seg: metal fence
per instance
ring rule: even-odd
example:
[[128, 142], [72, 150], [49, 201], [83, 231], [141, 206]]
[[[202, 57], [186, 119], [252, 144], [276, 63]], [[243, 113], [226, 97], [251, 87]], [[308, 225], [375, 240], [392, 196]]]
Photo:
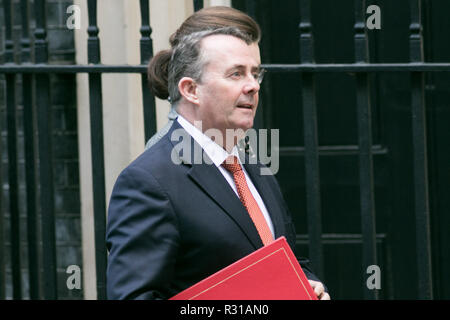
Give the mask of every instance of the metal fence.
[[[102, 73], [141, 73], [144, 113], [145, 139], [150, 138], [156, 132], [155, 100], [147, 88], [146, 65], [153, 53], [149, 15], [149, 0], [140, 0], [140, 12], [142, 21], [140, 47], [141, 65], [120, 65], [110, 66], [101, 64], [97, 20], [97, 0], [87, 0], [89, 20], [88, 35], [88, 65], [54, 65], [48, 63], [48, 42], [46, 29], [45, 0], [33, 0], [36, 25], [33, 36], [28, 33], [29, 1], [19, 1], [22, 18], [21, 63], [15, 62], [11, 28], [14, 11], [10, 0], [3, 0], [3, 7], [5, 20], [4, 63], [0, 65], [0, 73], [6, 77], [6, 99], [9, 184], [11, 261], [14, 299], [21, 299], [20, 249], [17, 156], [17, 133], [15, 113], [16, 79], [19, 75], [23, 77], [24, 128], [28, 224], [27, 239], [29, 247], [29, 285], [31, 298], [57, 299], [54, 201], [52, 167], [52, 141], [50, 128], [49, 75], [64, 73], [87, 73], [89, 77], [89, 90], [95, 232], [95, 242], [97, 289], [98, 299], [106, 299], [105, 276], [107, 254], [105, 243], [105, 219], [106, 213], [103, 141], [102, 90]], [[314, 57], [311, 12], [311, 0], [300, 0], [301, 6], [300, 36], [301, 64], [271, 64], [263, 65], [269, 72], [296, 73], [302, 78], [302, 92], [304, 119], [304, 149], [307, 195], [307, 206], [310, 260], [314, 261], [318, 274], [323, 274], [323, 251], [322, 247], [320, 174], [318, 156], [320, 148], [318, 144], [315, 93], [315, 77], [318, 73], [343, 72], [356, 74], [358, 119], [361, 225], [363, 244], [363, 266], [376, 264], [376, 237], [372, 149], [371, 110], [369, 91], [369, 74], [383, 72], [408, 72], [411, 76], [411, 101], [414, 154], [414, 167], [418, 281], [420, 298], [432, 298], [430, 234], [425, 118], [424, 73], [440, 71], [450, 72], [450, 63], [424, 63], [420, 0], [410, 0], [410, 63], [375, 64], [369, 63], [368, 42], [364, 21], [366, 4], [364, 0], [354, 0], [355, 17], [354, 32], [355, 62], [348, 64], [315, 64]], [[37, 247], [37, 217], [34, 202], [40, 207], [42, 248]], [[39, 282], [38, 261], [41, 253], [44, 272]], [[365, 297], [369, 299], [377, 298], [376, 291], [365, 289]], [[36, 118], [38, 136], [37, 151], [34, 147], [35, 131], [33, 117]], [[250, 12], [258, 5], [256, 1], [247, 1]], [[194, 8], [198, 11], [203, 5], [202, 1], [194, 0]], [[32, 180], [39, 167], [39, 181]], [[38, 294], [40, 283], [43, 287], [43, 297]], [[1, 273], [5, 272], [4, 264], [0, 261]], [[41, 190], [37, 194], [36, 182]]]

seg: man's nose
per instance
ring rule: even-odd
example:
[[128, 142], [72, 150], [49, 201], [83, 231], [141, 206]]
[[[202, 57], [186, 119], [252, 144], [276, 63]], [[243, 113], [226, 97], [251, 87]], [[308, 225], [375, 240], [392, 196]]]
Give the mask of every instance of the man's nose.
[[247, 76], [245, 82], [243, 89], [244, 93], [249, 94], [253, 94], [257, 93], [260, 89], [260, 85], [257, 79], [255, 79], [251, 74], [248, 78]]

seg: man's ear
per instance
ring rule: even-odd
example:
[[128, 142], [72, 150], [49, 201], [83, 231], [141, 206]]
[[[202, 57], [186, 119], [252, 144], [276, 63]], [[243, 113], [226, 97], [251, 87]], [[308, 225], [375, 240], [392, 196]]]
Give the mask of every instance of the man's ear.
[[178, 84], [178, 88], [180, 93], [185, 99], [194, 104], [198, 104], [199, 103], [197, 93], [198, 93], [197, 86], [196, 82], [191, 78], [189, 77], [183, 77], [179, 82]]

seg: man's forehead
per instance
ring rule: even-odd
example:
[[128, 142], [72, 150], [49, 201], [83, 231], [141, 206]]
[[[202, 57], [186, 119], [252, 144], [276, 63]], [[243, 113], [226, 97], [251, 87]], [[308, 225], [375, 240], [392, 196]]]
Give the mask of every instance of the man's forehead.
[[260, 53], [258, 44], [255, 42], [248, 44], [243, 40], [234, 36], [228, 35], [212, 35], [203, 39], [201, 45], [202, 53], [209, 62], [216, 60], [223, 63], [228, 62], [232, 64], [239, 64], [246, 65], [252, 60], [250, 63], [260, 65]]

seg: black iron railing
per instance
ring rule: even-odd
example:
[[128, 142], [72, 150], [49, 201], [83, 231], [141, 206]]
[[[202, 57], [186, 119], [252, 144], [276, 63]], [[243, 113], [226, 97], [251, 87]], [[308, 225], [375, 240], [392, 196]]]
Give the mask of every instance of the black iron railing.
[[[92, 165], [93, 191], [94, 217], [95, 239], [95, 252], [97, 287], [97, 295], [98, 299], [106, 299], [106, 267], [107, 255], [105, 243], [106, 231], [106, 216], [104, 158], [103, 123], [102, 86], [101, 73], [89, 73], [89, 93], [90, 115], [91, 143]], [[97, 26], [97, 1], [93, 0], [88, 0], [88, 14], [89, 18], [88, 35], [88, 64], [96, 64], [100, 63], [100, 41], [98, 37], [99, 29]]]
[[[304, 72], [302, 75], [302, 94], [304, 135], [305, 157], [305, 180], [306, 186], [311, 186], [306, 188], [308, 227], [308, 232], [310, 237], [309, 248], [309, 255], [312, 262], [312, 266], [320, 278], [324, 280], [323, 261], [321, 208], [320, 189], [319, 156], [318, 151], [317, 116], [314, 85], [315, 81], [315, 73]], [[302, 1], [300, 14], [301, 20], [299, 27], [300, 31], [300, 60], [302, 64], [314, 64], [314, 48], [312, 31], [310, 1]]]
[[[360, 195], [361, 228], [363, 239], [363, 247], [362, 270], [364, 270], [364, 266], [377, 265], [376, 244], [375, 210], [374, 191], [373, 166], [372, 151], [372, 130], [371, 107], [369, 93], [369, 73], [356, 73], [356, 96], [358, 127]], [[354, 37], [355, 51], [355, 63], [369, 63], [368, 40], [364, 20], [365, 15], [366, 1], [355, 1], [355, 23], [354, 27], [355, 33]], [[366, 299], [377, 299], [378, 291], [364, 288], [364, 295]]]
[[[140, 45], [141, 65], [101, 65], [99, 31], [97, 24], [97, 0], [88, 0], [89, 25], [88, 30], [88, 65], [48, 65], [48, 43], [46, 31], [45, 0], [34, 0], [34, 9], [36, 24], [33, 47], [28, 30], [29, 3], [21, 0], [22, 19], [21, 60], [19, 64], [13, 60], [12, 23], [13, 12], [10, 1], [4, 0], [3, 5], [5, 20], [5, 37], [4, 64], [0, 65], [0, 74], [4, 74], [6, 82], [9, 187], [11, 224], [11, 257], [13, 299], [22, 299], [21, 284], [20, 237], [18, 204], [17, 141], [15, 85], [17, 75], [23, 75], [24, 124], [27, 200], [27, 238], [29, 249], [29, 278], [30, 298], [39, 299], [39, 286], [43, 286], [43, 299], [57, 299], [55, 238], [55, 223], [52, 166], [52, 143], [49, 118], [51, 114], [49, 74], [64, 74], [87, 73], [89, 77], [89, 92], [93, 182], [97, 292], [98, 299], [106, 299], [106, 276], [105, 218], [106, 214], [101, 75], [107, 73], [136, 73], [142, 75], [145, 136], [147, 140], [156, 132], [155, 100], [147, 88], [146, 65], [153, 53], [148, 0], [140, 0], [142, 25]], [[410, 36], [410, 63], [369, 64], [368, 39], [363, 22], [365, 5], [365, 0], [354, 0], [355, 16], [354, 34], [355, 54], [355, 63], [345, 64], [315, 64], [314, 57], [310, 0], [301, 0], [301, 20], [299, 26], [301, 54], [300, 64], [268, 64], [262, 66], [272, 73], [298, 73], [302, 78], [302, 95], [305, 139], [303, 148], [298, 148], [305, 158], [309, 250], [311, 259], [318, 274], [323, 277], [323, 248], [319, 156], [334, 149], [318, 145], [317, 128], [317, 114], [315, 96], [315, 77], [318, 73], [331, 72], [356, 73], [356, 97], [358, 113], [358, 145], [347, 151], [359, 154], [361, 226], [363, 257], [363, 266], [376, 264], [376, 233], [374, 200], [373, 155], [383, 149], [372, 144], [371, 115], [369, 73], [404, 72], [411, 74], [412, 123], [413, 127], [415, 199], [418, 270], [420, 298], [432, 298], [430, 235], [425, 118], [424, 81], [424, 72], [450, 72], [450, 63], [425, 63], [423, 57], [423, 45], [420, 16], [420, 0], [410, 0], [411, 15]], [[38, 263], [36, 201], [40, 207], [42, 232], [43, 278], [39, 282]], [[33, 116], [37, 117], [39, 167], [39, 181], [34, 180], [37, 165], [35, 160]], [[4, 298], [4, 264], [0, 263], [2, 276], [0, 286], [0, 298]], [[256, 1], [247, 1], [249, 14], [254, 16]], [[365, 298], [377, 299], [376, 291], [365, 290]], [[203, 6], [202, 1], [194, 0], [194, 7], [197, 11]], [[281, 148], [281, 154], [292, 152], [292, 148]], [[37, 202], [37, 182], [40, 190], [40, 197]], [[31, 50], [34, 50], [34, 61], [31, 61]], [[0, 213], [0, 222], [4, 220]]]
[[[43, 299], [57, 299], [56, 251], [55, 222], [54, 199], [52, 143], [50, 88], [50, 80], [48, 74], [37, 73], [35, 76], [35, 90], [36, 108], [38, 135], [39, 173], [40, 199], [40, 203], [42, 238], [43, 284]], [[48, 62], [48, 45], [47, 36], [46, 7], [45, 0], [37, 0], [34, 4], [36, 27], [34, 32], [35, 38], [34, 44], [36, 64], [44, 64]]]
[[[431, 247], [430, 236], [430, 220], [428, 186], [427, 155], [426, 120], [425, 114], [426, 110], [424, 95], [424, 74], [419, 72], [411, 72], [411, 97], [413, 142], [414, 158], [415, 204], [416, 226], [416, 242], [418, 277], [418, 290], [420, 299], [433, 298], [432, 289]], [[424, 61], [423, 43], [421, 19], [421, 1], [410, 1], [410, 8], [411, 16], [409, 45], [410, 49], [410, 61], [413, 63], [419, 63]]]

